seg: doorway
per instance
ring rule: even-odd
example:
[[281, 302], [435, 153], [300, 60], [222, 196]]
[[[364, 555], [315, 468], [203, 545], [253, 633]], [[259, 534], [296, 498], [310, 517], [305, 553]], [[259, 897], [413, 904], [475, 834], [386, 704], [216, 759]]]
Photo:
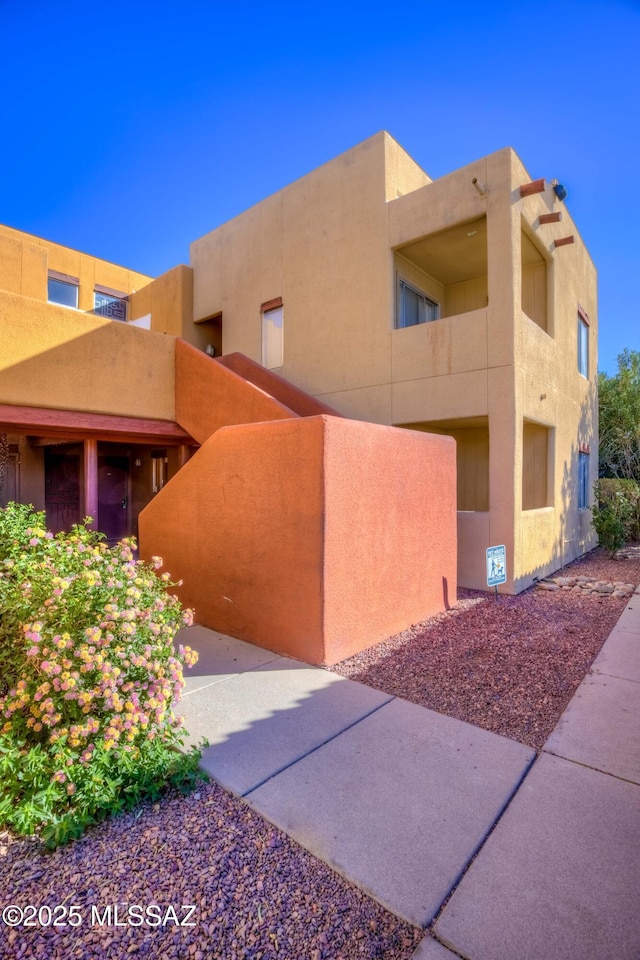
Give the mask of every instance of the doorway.
[[130, 459], [128, 455], [103, 454], [99, 452], [98, 461], [98, 527], [106, 536], [109, 542], [115, 542], [131, 534], [130, 487]]
[[45, 474], [45, 506], [48, 529], [54, 533], [70, 530], [72, 526], [80, 521], [80, 483], [81, 457], [79, 453], [62, 452], [46, 449], [44, 458]]

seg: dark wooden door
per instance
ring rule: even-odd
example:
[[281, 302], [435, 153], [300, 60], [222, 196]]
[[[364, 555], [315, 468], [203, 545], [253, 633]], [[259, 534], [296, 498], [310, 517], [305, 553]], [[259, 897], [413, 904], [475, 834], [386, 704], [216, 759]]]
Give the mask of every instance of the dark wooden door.
[[17, 502], [18, 498], [18, 459], [16, 455], [10, 453], [7, 458], [6, 462], [0, 466], [0, 508], [4, 507], [10, 502]]
[[71, 530], [72, 525], [80, 521], [80, 455], [51, 452], [47, 450], [45, 454], [45, 507], [48, 527], [54, 533]]
[[98, 529], [105, 534], [110, 541], [115, 541], [130, 535], [130, 480], [129, 457], [114, 455], [100, 455], [98, 459]]

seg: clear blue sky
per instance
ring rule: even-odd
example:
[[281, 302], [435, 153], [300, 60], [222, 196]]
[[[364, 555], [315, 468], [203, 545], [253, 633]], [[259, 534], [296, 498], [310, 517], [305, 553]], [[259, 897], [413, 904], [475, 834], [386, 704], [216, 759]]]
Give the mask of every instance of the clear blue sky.
[[617, 354], [625, 347], [640, 349], [637, 297], [640, 267], [640, 3], [627, 0], [522, 3], [407, 2], [225, 3], [185, 0], [181, 2], [0, 0], [0, 222], [154, 275], [189, 259], [189, 242], [382, 128], [390, 132], [433, 179], [506, 145], [515, 148], [533, 177], [558, 178], [569, 190], [567, 205], [598, 268], [600, 291], [600, 368], [614, 373]]

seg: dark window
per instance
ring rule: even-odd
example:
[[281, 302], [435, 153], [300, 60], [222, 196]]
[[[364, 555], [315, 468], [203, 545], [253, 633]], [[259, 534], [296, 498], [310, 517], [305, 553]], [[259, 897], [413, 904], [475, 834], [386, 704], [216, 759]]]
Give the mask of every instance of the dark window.
[[399, 277], [397, 287], [397, 297], [396, 328], [402, 328], [432, 321], [439, 319], [439, 304], [431, 299], [419, 290]]
[[580, 452], [578, 456], [578, 509], [587, 509], [589, 505], [589, 460], [590, 458], [588, 453]]

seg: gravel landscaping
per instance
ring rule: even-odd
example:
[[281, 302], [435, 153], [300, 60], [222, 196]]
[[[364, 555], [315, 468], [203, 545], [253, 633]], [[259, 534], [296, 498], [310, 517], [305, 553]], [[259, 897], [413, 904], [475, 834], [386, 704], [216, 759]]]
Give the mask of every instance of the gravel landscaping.
[[[144, 956], [159, 960], [272, 960], [409, 960], [424, 933], [397, 919], [216, 784], [208, 783], [186, 798], [175, 794], [91, 829], [82, 839], [49, 854], [37, 840], [0, 835], [3, 904], [78, 907], [79, 926], [0, 927], [0, 960], [31, 958], [99, 960]], [[566, 583], [553, 590], [533, 589], [517, 597], [494, 597], [477, 591], [460, 590], [458, 606], [332, 668], [337, 672], [384, 691], [504, 735], [540, 749], [624, 609], [625, 597]], [[563, 577], [588, 577], [599, 583], [640, 583], [640, 548], [632, 548], [623, 559], [611, 560], [599, 549], [564, 569]], [[158, 904], [163, 925], [131, 925], [130, 905]], [[187, 927], [176, 925], [187, 916], [182, 904], [195, 906]], [[96, 922], [111, 905], [110, 925]], [[118, 903], [118, 927], [113, 907]]]
[[[583, 577], [582, 585], [550, 585], [552, 589], [531, 589], [517, 596], [500, 595], [497, 601], [489, 593], [460, 589], [457, 607], [400, 633], [394, 637], [331, 668], [335, 672], [375, 688], [511, 738], [540, 751], [621, 614], [626, 602], [614, 583], [640, 584], [640, 547], [632, 546], [612, 560], [600, 547], [564, 568], [562, 578]], [[592, 589], [584, 588], [592, 581]]]
[[[424, 932], [397, 919], [219, 786], [209, 782], [187, 797], [173, 796], [93, 828], [81, 840], [47, 854], [36, 840], [0, 837], [0, 866], [4, 904], [78, 906], [82, 925], [61, 927], [7, 928], [0, 921], [0, 959], [95, 960], [147, 957], [151, 960], [277, 960], [374, 960], [409, 960]], [[99, 926], [91, 912], [94, 905], [102, 918], [106, 907], [120, 903], [119, 918], [126, 924], [128, 905], [160, 905], [162, 920], [173, 905], [178, 920], [188, 919], [182, 905], [196, 905], [188, 926], [177, 926], [170, 913], [165, 926], [115, 926], [113, 910], [110, 925]]]

